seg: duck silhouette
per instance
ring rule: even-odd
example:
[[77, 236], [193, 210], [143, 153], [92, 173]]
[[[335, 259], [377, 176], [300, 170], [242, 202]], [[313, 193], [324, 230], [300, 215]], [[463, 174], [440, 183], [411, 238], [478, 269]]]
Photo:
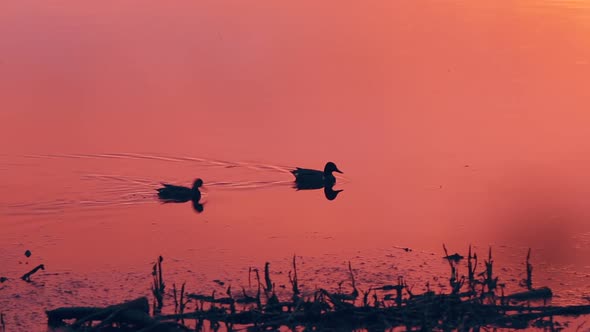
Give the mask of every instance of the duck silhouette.
[[203, 184], [202, 179], [198, 178], [193, 183], [192, 188], [164, 183], [162, 183], [163, 187], [156, 189], [158, 197], [162, 202], [167, 203], [182, 203], [192, 201], [194, 209], [198, 212], [203, 212], [203, 205], [199, 202], [201, 198], [201, 193], [199, 189]]
[[342, 173], [333, 162], [328, 162], [325, 166], [323, 171], [311, 169], [297, 168], [291, 172], [295, 177], [295, 186], [298, 190], [313, 189], [320, 189], [326, 187], [331, 187], [336, 183], [336, 179], [332, 172]]
[[297, 168], [291, 172], [295, 177], [294, 187], [298, 190], [307, 190], [324, 189], [324, 193], [327, 200], [334, 200], [338, 194], [344, 190], [333, 190], [336, 180], [336, 179], [332, 172], [342, 173], [333, 162], [327, 162], [323, 171], [311, 169]]

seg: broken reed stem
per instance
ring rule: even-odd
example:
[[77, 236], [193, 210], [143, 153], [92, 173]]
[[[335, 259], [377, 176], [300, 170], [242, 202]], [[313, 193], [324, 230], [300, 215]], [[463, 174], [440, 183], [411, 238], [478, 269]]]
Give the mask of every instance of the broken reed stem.
[[445, 253], [445, 258], [448, 262], [451, 269], [451, 276], [449, 280], [449, 281], [451, 288], [452, 294], [457, 294], [460, 290], [464, 283], [464, 277], [459, 278], [458, 269], [455, 263], [451, 260], [449, 255], [445, 244], [443, 244], [443, 249]]
[[348, 265], [348, 267], [351, 280], [351, 283], [354, 290], [356, 290], [356, 285], [354, 276], [353, 271], [351, 266], [351, 262], [349, 260]]
[[273, 307], [275, 311], [281, 309], [279, 306], [279, 301], [277, 296], [274, 290], [274, 283], [271, 282], [269, 267], [270, 263], [266, 261], [265, 266], [265, 281], [266, 285], [265, 289], [265, 293], [267, 300], [266, 306], [267, 310], [274, 310], [272, 309]]
[[163, 257], [161, 256], [159, 256], [158, 261], [159, 279], [159, 283], [160, 291], [163, 292], [165, 287], [163, 280], [163, 276], [162, 267]]
[[494, 278], [493, 275], [493, 267], [492, 250], [489, 246], [488, 260], [484, 260], [485, 265], [487, 269], [480, 275], [484, 275], [484, 282], [482, 288], [482, 297], [485, 293], [485, 288], [487, 285], [487, 293], [493, 293], [493, 292], [496, 288], [497, 287], [498, 277]]
[[[185, 290], [185, 282], [183, 282], [183, 283], [180, 290], [180, 294], [181, 295], [177, 296], [177, 289], [175, 283], [173, 283], [173, 294], [174, 298], [175, 308], [174, 310], [175, 314], [182, 316], [184, 313], [185, 306], [189, 302], [184, 300]], [[181, 318], [181, 323], [184, 324], [184, 318]]]
[[258, 286], [257, 289], [257, 308], [260, 310], [262, 310], [261, 291], [261, 282], [259, 272], [259, 271], [256, 267], [255, 272]]
[[248, 287], [251, 288], [251, 279], [252, 267], [249, 267], [248, 274]]
[[475, 278], [475, 273], [477, 266], [477, 254], [475, 253], [474, 252], [472, 256], [472, 247], [473, 246], [469, 245], [468, 260], [468, 275], [469, 285], [470, 291], [475, 292], [475, 288], [477, 282]]
[[265, 292], [270, 292], [273, 290], [273, 286], [270, 278], [269, 267], [270, 263], [266, 261], [265, 266], [265, 284], [266, 282]]
[[177, 295], [177, 291], [175, 283], [173, 283], [173, 296], [175, 308], [174, 311], [175, 314], [178, 314], [179, 303], [178, 302]]
[[443, 244], [443, 249], [445, 253], [445, 256], [447, 260], [448, 261], [451, 268], [453, 268], [453, 265], [450, 259], [448, 259], [449, 255], [446, 247], [444, 243]]
[[404, 283], [403, 276], [399, 276], [398, 279], [398, 283], [396, 289], [395, 287], [396, 293], [396, 304], [399, 306], [397, 307], [401, 307], [403, 300], [403, 293]]
[[363, 307], [369, 307], [369, 303], [368, 298], [372, 290], [372, 288], [370, 288], [366, 291], [363, 291], [361, 292], [363, 296]]
[[532, 283], [532, 273], [533, 267], [531, 263], [530, 265], [530, 260], [531, 250], [529, 247], [526, 260], [527, 277], [526, 282], [526, 286], [528, 290], [533, 290]]
[[291, 270], [288, 275], [289, 279], [290, 284], [291, 282], [293, 294], [293, 299], [298, 298], [300, 291], [298, 285], [297, 269], [296, 260], [296, 255], [293, 255], [292, 266], [293, 264], [293, 275], [291, 275]]
[[182, 314], [186, 305], [187, 303], [189, 303], [184, 301], [185, 287], [186, 282], [183, 282], [182, 287], [181, 285], [180, 302], [180, 313]]
[[163, 306], [163, 296], [165, 288], [165, 284], [163, 281], [163, 276], [162, 267], [163, 257], [159, 256], [156, 263], [153, 265], [153, 269], [152, 273], [153, 279], [152, 292], [155, 298], [157, 304], [154, 305], [154, 312], [159, 312]]
[[[235, 301], [232, 295], [231, 289], [231, 285], [229, 285], [226, 291], [226, 293], [228, 297], [224, 299], [225, 303], [229, 303], [230, 305], [230, 312], [233, 314], [237, 313], [236, 312], [235, 305]], [[220, 300], [222, 300], [221, 298]]]
[[34, 268], [29, 272], [25, 274], [21, 277], [21, 279], [27, 282], [29, 282], [32, 280], [29, 278], [39, 270], [45, 270], [44, 264], [40, 264]]

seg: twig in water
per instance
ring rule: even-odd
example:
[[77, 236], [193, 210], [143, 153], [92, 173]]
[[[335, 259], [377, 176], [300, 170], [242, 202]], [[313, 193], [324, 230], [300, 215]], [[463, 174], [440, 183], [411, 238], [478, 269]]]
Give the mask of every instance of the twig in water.
[[178, 310], [179, 306], [177, 295], [177, 290], [174, 282], [173, 284], [173, 297], [175, 306], [174, 313], [177, 314], [178, 314]]
[[273, 290], [273, 286], [270, 278], [269, 267], [270, 262], [266, 262], [265, 265], [265, 281], [266, 283], [265, 292], [270, 292]]
[[370, 288], [366, 291], [362, 291], [361, 289], [361, 293], [363, 294], [363, 306], [368, 308], [369, 304], [368, 298], [372, 290], [372, 288]]
[[472, 248], [470, 244], [469, 246], [468, 261], [468, 273], [469, 287], [472, 292], [475, 292], [475, 287], [477, 282], [475, 279], [475, 273], [477, 265], [477, 254], [475, 253], [474, 252], [472, 256]]
[[451, 288], [453, 294], [458, 294], [460, 290], [464, 283], [465, 279], [463, 275], [460, 279], [457, 266], [456, 266], [459, 261], [463, 257], [457, 254], [449, 256], [446, 246], [443, 243], [443, 249], [445, 253], [445, 258], [448, 262], [451, 269], [451, 275], [449, 281]]
[[157, 262], [153, 265], [153, 269], [152, 273], [153, 279], [152, 292], [157, 302], [157, 306], [155, 306], [154, 311], [159, 312], [163, 306], [163, 296], [165, 288], [165, 285], [163, 281], [162, 271], [162, 267], [163, 257], [159, 255]]
[[530, 265], [530, 259], [531, 249], [529, 248], [526, 260], [527, 276], [527, 277], [525, 281], [525, 284], [528, 290], [533, 290], [532, 285], [532, 273], [533, 267], [531, 263]]
[[162, 267], [163, 257], [161, 256], [159, 256], [158, 261], [159, 279], [160, 284], [159, 285], [162, 292], [164, 291], [165, 286], [163, 280], [162, 271]]
[[257, 308], [260, 310], [262, 310], [261, 293], [261, 284], [259, 272], [258, 268], [257, 268], [255, 269], [254, 269], [256, 276], [258, 286], [257, 289], [257, 293], [256, 297], [257, 301]]
[[447, 258], [447, 262], [448, 261], [452, 269], [452, 266], [453, 268], [452, 261], [448, 259], [449, 256], [448, 253], [447, 249], [444, 243], [443, 244], [443, 249], [445, 253], [445, 258]]
[[354, 302], [354, 299], [355, 301], [359, 294], [359, 293], [356, 287], [355, 279], [354, 276], [353, 271], [351, 266], [351, 262], [349, 260], [348, 266], [351, 279], [351, 282], [353, 290], [350, 295]]
[[226, 293], [228, 296], [228, 301], [230, 305], [230, 311], [232, 314], [236, 314], [235, 301], [232, 295], [231, 289], [231, 285], [227, 287]]
[[373, 295], [374, 304], [374, 308], [378, 309], [380, 307], [380, 303], [377, 292], [375, 289]]
[[[175, 284], [173, 284], [173, 290], [175, 305], [175, 314], [179, 314], [181, 317], [184, 313], [185, 305], [189, 302], [184, 300], [185, 292], [185, 282], [183, 282], [183, 283], [180, 290], [180, 299], [178, 302], [177, 292]], [[181, 318], [181, 323], [184, 324], [184, 318]]]
[[251, 279], [252, 267], [249, 267], [248, 276], [248, 284], [249, 286], [247, 287], [251, 288]]
[[484, 260], [485, 265], [486, 267], [485, 271], [481, 272], [479, 275], [484, 277], [482, 289], [482, 297], [486, 293], [485, 288], [487, 285], [487, 293], [491, 295], [497, 286], [498, 277], [493, 278], [493, 266], [492, 251], [491, 246], [489, 249], [488, 260]]
[[25, 274], [21, 277], [21, 279], [27, 282], [29, 282], [32, 280], [29, 278], [39, 270], [45, 270], [44, 264], [40, 264], [29, 272]]
[[184, 300], [185, 288], [185, 283], [184, 281], [181, 287], [180, 302], [180, 314], [182, 314], [184, 313], [184, 309], [187, 303], [188, 303], [188, 299], [187, 301]]
[[293, 297], [294, 303], [299, 297], [300, 291], [298, 285], [297, 269], [296, 262], [296, 255], [293, 255], [293, 263], [292, 261], [293, 267], [293, 275], [291, 275], [291, 270], [288, 275], [289, 279], [290, 284], [291, 282], [293, 293]]

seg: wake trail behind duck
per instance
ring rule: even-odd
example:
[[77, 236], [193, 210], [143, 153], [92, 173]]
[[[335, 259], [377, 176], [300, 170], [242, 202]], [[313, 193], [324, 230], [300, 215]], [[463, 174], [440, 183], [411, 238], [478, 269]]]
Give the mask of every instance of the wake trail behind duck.
[[275, 187], [283, 187], [292, 186], [293, 181], [253, 181], [233, 182], [215, 181], [206, 185], [206, 187], [210, 187], [222, 189], [239, 190], [257, 189], [261, 189]]
[[48, 154], [26, 155], [25, 157], [30, 158], [53, 159], [113, 159], [128, 160], [145, 160], [180, 163], [195, 163], [205, 166], [231, 168], [247, 168], [255, 170], [262, 170], [285, 173], [289, 173], [297, 167], [250, 162], [209, 159], [192, 156], [174, 156], [159, 154], [122, 153], [101, 153], [99, 154]]
[[[115, 174], [107, 172], [89, 172], [81, 170], [72, 170], [84, 184], [65, 187], [61, 198], [26, 202], [16, 203], [11, 205], [3, 204], [0, 214], [18, 214], [33, 215], [51, 213], [61, 213], [67, 210], [73, 210], [92, 207], [123, 206], [157, 202], [156, 188], [162, 187], [162, 183], [170, 183], [190, 187], [195, 177], [202, 177], [205, 181], [204, 190], [233, 190], [237, 191], [292, 187], [294, 182], [292, 172], [296, 167], [254, 162], [236, 161], [209, 159], [193, 156], [175, 156], [160, 154], [120, 153], [108, 153], [92, 154], [80, 153], [78, 154], [53, 154], [27, 155], [26, 158], [45, 159], [82, 159], [111, 160], [124, 162], [134, 160], [141, 163], [135, 166], [141, 169], [143, 164], [148, 169], [155, 165], [146, 163], [173, 163], [182, 166], [180, 174], [165, 177], [156, 175], [138, 176], [126, 174]], [[91, 164], [91, 169], [97, 170], [104, 167], [104, 163], [97, 165]], [[211, 167], [217, 169], [210, 174], [202, 167]], [[108, 169], [119, 169], [119, 165], [108, 165]], [[187, 178], [187, 170], [196, 174]], [[253, 176], [254, 180], [243, 180], [247, 176]], [[157, 166], [158, 171], [167, 167]], [[88, 168], [88, 164], [84, 164], [83, 168]], [[336, 176], [342, 181], [342, 176]]]
[[[196, 164], [207, 167], [228, 168], [226, 169], [236, 168], [249, 169], [257, 171], [264, 171], [290, 174], [299, 167], [292, 166], [243, 161], [232, 161], [215, 159], [211, 159], [193, 156], [186, 156], [171, 155], [152, 153], [112, 153], [80, 154], [48, 154], [26, 155], [27, 158], [56, 159], [103, 159], [126, 160], [140, 160], [186, 164]], [[335, 175], [337, 179], [347, 180], [347, 177], [339, 174]]]
[[122, 192], [114, 194], [109, 192], [106, 193], [101, 191], [94, 193], [94, 197], [82, 197], [71, 199], [60, 199], [6, 204], [0, 211], [0, 215], [15, 216], [28, 216], [54, 214], [60, 214], [69, 211], [79, 211], [87, 208], [110, 207], [136, 205], [140, 204], [153, 203], [157, 202], [157, 197], [155, 193], [151, 191], [135, 192]]

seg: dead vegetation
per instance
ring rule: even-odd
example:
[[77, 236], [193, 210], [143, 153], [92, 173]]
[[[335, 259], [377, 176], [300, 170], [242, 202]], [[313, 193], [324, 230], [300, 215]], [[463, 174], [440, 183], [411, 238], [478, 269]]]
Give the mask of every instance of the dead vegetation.
[[165, 285], [163, 280], [163, 276], [162, 267], [163, 257], [159, 256], [156, 262], [153, 266], [152, 271], [152, 276], [153, 280], [151, 289], [154, 296], [153, 306], [153, 310], [154, 314], [160, 313], [163, 306], [163, 298], [165, 289]]
[[[238, 295], [234, 295], [230, 285], [220, 297], [214, 290], [211, 294], [185, 293], [184, 282], [179, 292], [173, 284], [174, 314], [162, 315], [164, 287], [161, 256], [154, 266], [152, 290], [154, 297], [153, 316], [149, 315], [148, 298], [143, 298], [104, 308], [62, 308], [46, 312], [51, 326], [66, 326], [72, 331], [169, 331], [188, 330], [189, 325], [192, 331], [247, 328], [252, 331], [301, 328], [320, 330], [324, 329], [381, 331], [397, 327], [413, 330], [478, 330], [485, 328], [523, 329], [531, 326], [546, 327], [556, 330], [563, 328], [563, 323], [556, 322], [555, 317], [590, 314], [590, 305], [568, 306], [552, 306], [543, 301], [552, 297], [552, 291], [548, 287], [533, 288], [529, 249], [526, 260], [526, 277], [521, 283], [525, 291], [504, 295], [504, 285], [495, 274], [491, 247], [484, 262], [484, 270], [478, 273], [477, 255], [469, 248], [466, 276], [459, 274], [459, 262], [462, 258], [448, 254], [447, 249], [443, 246], [451, 271], [449, 279], [450, 293], [434, 293], [427, 284], [427, 290], [421, 294], [414, 294], [403, 277], [399, 277], [394, 284], [376, 285], [364, 291], [358, 289], [351, 264], [348, 265], [350, 288], [345, 291], [341, 282], [336, 292], [320, 288], [303, 297], [300, 287], [295, 255], [288, 276], [292, 294], [288, 300], [282, 300], [277, 296], [275, 285], [270, 276], [270, 264], [266, 262], [262, 281], [258, 269], [250, 269], [248, 291], [243, 286]], [[531, 305], [532, 300], [541, 301], [543, 305]], [[188, 303], [192, 303], [190, 312], [185, 311]], [[253, 286], [251, 273], [256, 277]]]
[[31, 276], [35, 274], [37, 271], [41, 270], [45, 270], [45, 268], [44, 264], [40, 264], [27, 273], [26, 273], [20, 278], [23, 280], [27, 282], [30, 282], [31, 280]]

